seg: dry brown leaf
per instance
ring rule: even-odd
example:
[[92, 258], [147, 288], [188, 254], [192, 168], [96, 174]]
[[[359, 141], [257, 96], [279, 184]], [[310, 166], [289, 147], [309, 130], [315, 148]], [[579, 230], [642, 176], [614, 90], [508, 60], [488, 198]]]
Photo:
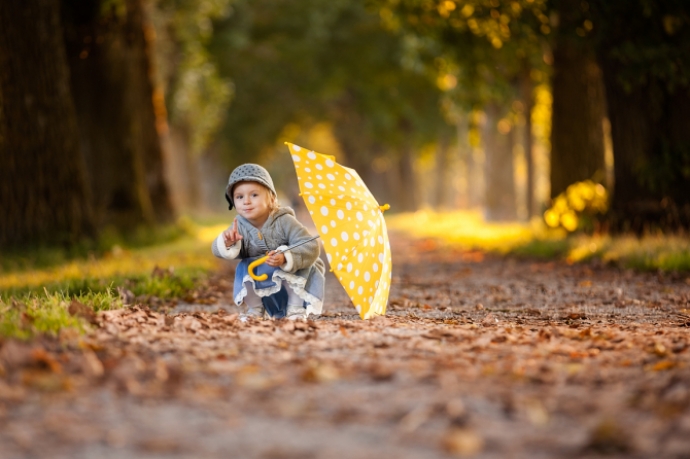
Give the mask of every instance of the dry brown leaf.
[[647, 367], [648, 371], [655, 371], [655, 372], [668, 370], [676, 367], [679, 364], [675, 361], [669, 360], [663, 360]]
[[72, 300], [68, 308], [68, 311], [70, 315], [79, 317], [87, 321], [92, 324], [96, 324], [97, 322], [96, 315], [91, 307], [85, 305], [76, 300]]
[[606, 454], [613, 454], [628, 453], [633, 450], [632, 439], [618, 424], [611, 420], [604, 420], [594, 428], [590, 434], [589, 440], [585, 447], [585, 450]]
[[82, 356], [83, 356], [83, 362], [82, 366], [85, 374], [90, 377], [98, 378], [104, 375], [104, 368], [102, 363], [91, 349], [84, 349]]
[[483, 318], [481, 322], [480, 322], [482, 326], [487, 327], [489, 327], [497, 325], [498, 321], [498, 320], [494, 315], [493, 313], [489, 313]]
[[315, 383], [321, 383], [334, 381], [338, 379], [340, 375], [337, 369], [333, 366], [331, 364], [311, 362], [302, 374], [302, 380], [306, 382]]
[[443, 448], [449, 453], [456, 456], [465, 457], [470, 457], [479, 453], [484, 448], [484, 442], [482, 438], [475, 430], [467, 428], [451, 428], [444, 436], [442, 442]]

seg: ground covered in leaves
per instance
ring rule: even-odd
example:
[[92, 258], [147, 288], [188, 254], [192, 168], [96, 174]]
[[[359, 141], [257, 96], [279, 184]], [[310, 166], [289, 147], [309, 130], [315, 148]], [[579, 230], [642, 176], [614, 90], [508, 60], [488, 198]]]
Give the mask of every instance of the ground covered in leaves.
[[330, 277], [325, 315], [305, 323], [281, 321], [240, 321], [231, 300], [232, 265], [184, 301], [154, 308], [137, 305], [93, 315], [76, 303], [70, 309], [93, 322], [92, 331], [84, 337], [66, 331], [56, 338], [0, 342], [0, 458], [225, 458], [446, 458], [450, 457], [513, 458], [614, 457], [690, 458], [690, 279], [683, 275], [640, 274], [611, 267], [498, 258], [439, 246], [432, 241], [412, 241], [392, 235], [394, 275], [387, 317], [362, 322], [334, 278]]

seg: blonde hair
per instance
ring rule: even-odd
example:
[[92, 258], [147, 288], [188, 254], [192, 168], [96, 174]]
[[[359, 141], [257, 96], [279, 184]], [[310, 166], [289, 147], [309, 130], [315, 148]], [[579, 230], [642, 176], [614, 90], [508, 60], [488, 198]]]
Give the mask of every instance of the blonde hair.
[[268, 190], [269, 192], [269, 209], [271, 214], [277, 211], [280, 207], [280, 205], [276, 195], [270, 190]]

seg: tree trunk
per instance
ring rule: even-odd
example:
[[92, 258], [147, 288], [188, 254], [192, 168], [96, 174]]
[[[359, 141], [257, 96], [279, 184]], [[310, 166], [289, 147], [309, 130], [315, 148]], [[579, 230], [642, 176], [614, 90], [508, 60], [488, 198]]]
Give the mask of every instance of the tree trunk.
[[169, 182], [176, 185], [170, 189], [171, 198], [176, 209], [187, 211], [199, 211], [207, 207], [202, 198], [200, 171], [201, 157], [194, 157], [191, 151], [189, 137], [188, 127], [184, 125], [172, 125], [167, 139], [166, 151], [168, 155], [166, 163], [166, 176]]
[[639, 233], [655, 228], [669, 230], [690, 229], [690, 133], [690, 93], [688, 88], [678, 88], [672, 94], [663, 83], [653, 82], [628, 92], [622, 88], [617, 78], [621, 68], [609, 61], [604, 64], [612, 143], [614, 147], [614, 192], [609, 217], [610, 228], [615, 231], [632, 231]]
[[451, 171], [451, 164], [449, 156], [449, 141], [447, 135], [441, 134], [439, 137], [436, 153], [435, 164], [435, 178], [433, 186], [434, 191], [433, 206], [439, 210], [444, 210], [448, 209], [452, 194]]
[[401, 194], [398, 197], [399, 208], [397, 210], [410, 212], [417, 210], [418, 206], [416, 179], [414, 169], [414, 156], [411, 145], [404, 145], [401, 150], [401, 153], [398, 160], [398, 170], [402, 186]]
[[112, 224], [121, 229], [130, 229], [138, 225], [170, 221], [174, 214], [164, 177], [163, 154], [158, 130], [164, 129], [165, 125], [155, 111], [152, 81], [151, 57], [148, 47], [141, 0], [127, 0], [120, 4], [113, 4], [110, 11], [102, 11], [103, 0], [63, 0], [63, 12], [66, 24], [65, 38], [71, 70], [71, 84], [78, 115], [83, 154], [86, 160], [99, 224], [106, 225]]
[[597, 0], [589, 2], [598, 28], [598, 55], [604, 75], [614, 157], [614, 186], [612, 203], [607, 220], [611, 231], [633, 231], [639, 234], [649, 230], [690, 230], [690, 86], [687, 81], [687, 49], [690, 42], [690, 30], [686, 27], [676, 28], [666, 20], [687, 15], [688, 7], [677, 2], [661, 2], [645, 3]]
[[505, 112], [502, 108], [495, 104], [490, 104], [486, 109], [486, 123], [484, 131], [485, 173], [486, 186], [485, 191], [485, 207], [486, 219], [490, 221], [509, 221], [517, 219], [514, 173], [513, 149], [515, 128], [501, 122]]
[[552, 198], [564, 191], [572, 183], [590, 179], [599, 182], [605, 182], [605, 156], [603, 127], [602, 123], [605, 111], [605, 103], [601, 73], [590, 44], [583, 39], [578, 39], [574, 31], [582, 22], [579, 0], [560, 0], [558, 4], [559, 24], [555, 42], [552, 86], [553, 106], [551, 141], [551, 194]]
[[475, 169], [476, 165], [474, 159], [474, 148], [469, 141], [469, 124], [467, 115], [459, 115], [456, 125], [456, 132], [458, 148], [458, 157], [464, 165], [465, 188], [461, 194], [461, 198], [460, 203], [461, 207], [472, 208], [479, 205], [478, 182]]
[[0, 4], [0, 210], [0, 246], [11, 246], [42, 242], [73, 243], [85, 236], [92, 235], [93, 226], [85, 182], [83, 161], [80, 155], [76, 115], [69, 88], [69, 74], [62, 37], [58, 0], [3, 0]]
[[486, 190], [486, 182], [483, 168], [479, 167], [479, 163], [476, 159], [484, 156], [484, 152], [478, 142], [470, 142], [470, 132], [477, 132], [479, 138], [485, 127], [486, 120], [474, 115], [468, 113], [467, 120], [460, 120], [458, 126], [458, 138], [461, 139], [467, 150], [465, 155], [467, 186], [467, 204], [469, 208], [476, 208], [483, 207]]
[[527, 220], [531, 219], [536, 213], [534, 192], [535, 186], [535, 171], [533, 151], [533, 145], [532, 122], [531, 116], [534, 105], [534, 89], [528, 70], [521, 76], [520, 89], [521, 97], [523, 104], [523, 114], [525, 122], [522, 139], [526, 168], [526, 178], [525, 199], [527, 215]]

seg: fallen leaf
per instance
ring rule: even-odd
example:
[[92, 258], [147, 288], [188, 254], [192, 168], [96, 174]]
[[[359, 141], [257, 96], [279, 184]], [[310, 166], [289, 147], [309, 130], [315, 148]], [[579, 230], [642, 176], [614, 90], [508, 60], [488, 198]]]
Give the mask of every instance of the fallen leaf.
[[93, 351], [89, 349], [85, 349], [83, 352], [83, 369], [84, 373], [88, 376], [97, 378], [101, 377], [104, 373], [104, 368], [102, 363]]
[[176, 453], [182, 451], [182, 445], [176, 439], [168, 437], [155, 437], [142, 440], [138, 445], [139, 449], [147, 452], [156, 453]]
[[443, 448], [450, 454], [462, 457], [467, 457], [475, 455], [483, 449], [484, 443], [482, 437], [473, 430], [465, 428], [451, 428], [444, 436], [442, 442]]
[[34, 363], [43, 368], [47, 369], [51, 372], [56, 373], [62, 373], [62, 368], [59, 362], [55, 358], [52, 354], [48, 353], [45, 349], [37, 348], [31, 351], [31, 357]]
[[43, 392], [59, 392], [65, 390], [69, 390], [71, 387], [71, 382], [70, 378], [64, 375], [37, 369], [30, 369], [22, 371], [22, 382], [25, 386], [33, 388]]
[[652, 347], [651, 352], [660, 357], [664, 357], [668, 354], [668, 350], [667, 349], [662, 343], [656, 342], [655, 342]]
[[593, 429], [590, 433], [590, 437], [585, 447], [585, 451], [593, 451], [604, 454], [628, 453], [633, 450], [631, 437], [617, 424], [611, 420], [604, 420]]
[[494, 313], [489, 313], [484, 317], [480, 323], [482, 324], [480, 325], [487, 327], [494, 326], [498, 323], [498, 319], [492, 314]]
[[542, 426], [546, 425], [549, 421], [549, 413], [543, 405], [540, 400], [532, 400], [528, 402], [525, 408], [527, 417], [532, 424], [538, 426]]
[[0, 361], [4, 363], [8, 370], [26, 365], [27, 363], [31, 361], [32, 350], [29, 344], [20, 342], [16, 340], [6, 340], [0, 349]]
[[677, 366], [677, 362], [669, 360], [663, 360], [659, 362], [658, 362], [653, 365], [649, 366], [648, 369], [655, 372], [668, 370], [673, 368]]
[[92, 324], [97, 324], [96, 315], [91, 307], [87, 306], [80, 302], [76, 300], [72, 300], [68, 308], [68, 311], [70, 315], [79, 317], [87, 321]]
[[427, 406], [418, 406], [406, 414], [400, 421], [398, 425], [399, 429], [406, 433], [410, 433], [416, 430], [425, 422], [430, 418], [433, 413], [433, 407]]
[[306, 382], [319, 383], [335, 381], [339, 378], [339, 373], [335, 367], [325, 363], [311, 363], [302, 374], [302, 380]]

